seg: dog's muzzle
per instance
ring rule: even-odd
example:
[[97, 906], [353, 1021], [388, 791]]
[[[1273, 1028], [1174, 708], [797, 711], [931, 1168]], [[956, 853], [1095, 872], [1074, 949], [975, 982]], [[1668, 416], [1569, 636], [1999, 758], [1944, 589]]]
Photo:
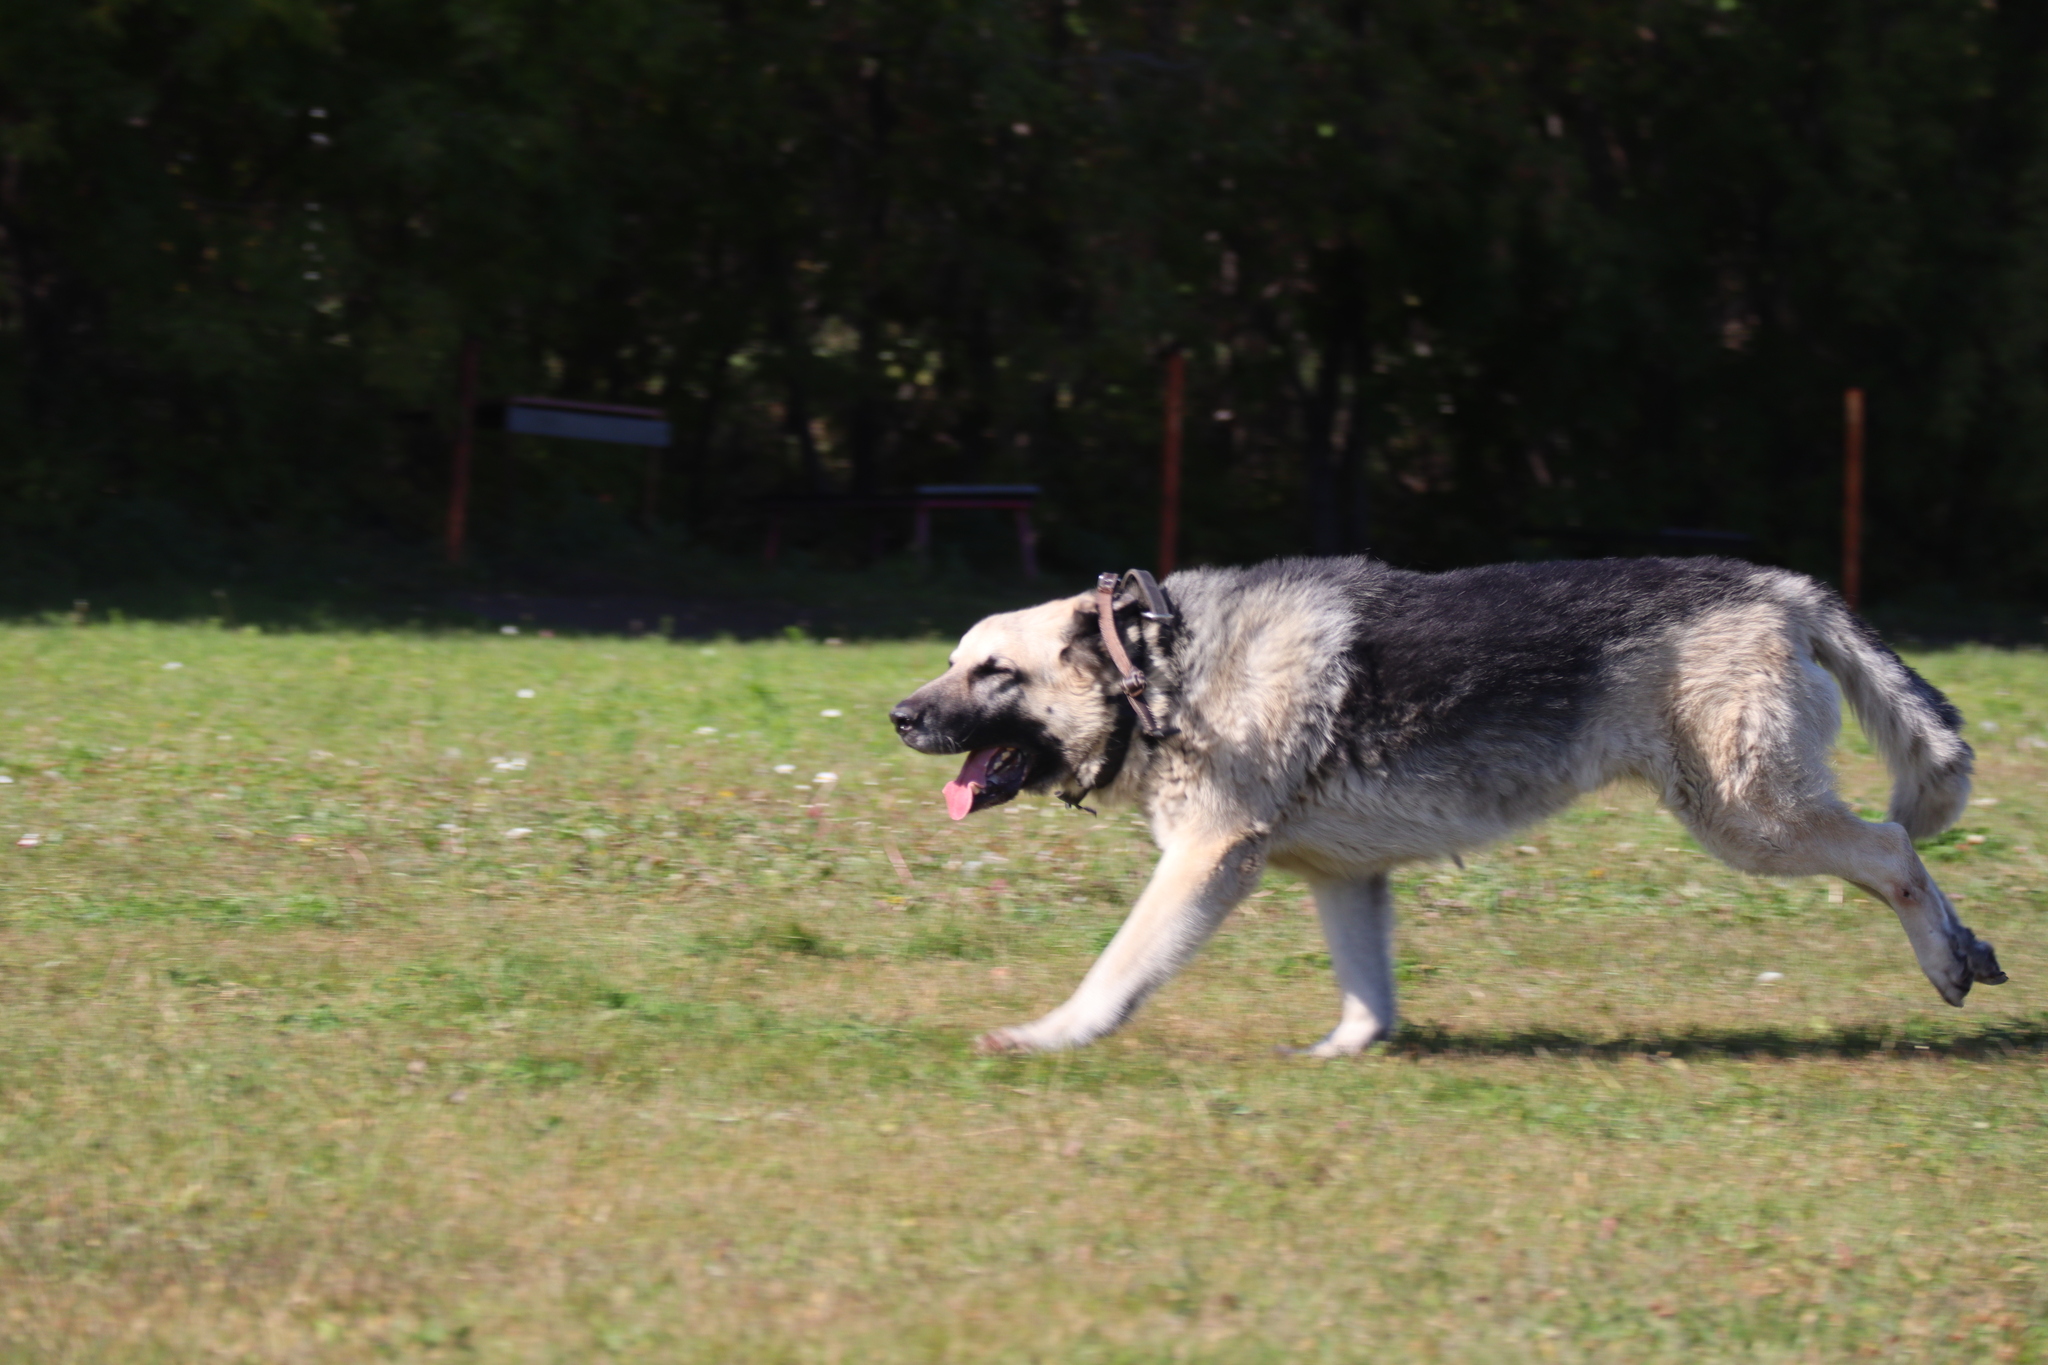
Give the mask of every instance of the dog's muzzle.
[[918, 752], [936, 755], [958, 751], [959, 746], [949, 742], [946, 736], [935, 732], [929, 724], [930, 715], [926, 709], [906, 700], [889, 711], [889, 718], [901, 741]]
[[1005, 803], [1014, 798], [1031, 778], [1035, 764], [1030, 753], [1021, 745], [1000, 744], [971, 748], [957, 740], [945, 727], [931, 724], [931, 712], [910, 698], [891, 710], [889, 717], [903, 743], [922, 753], [937, 755], [967, 751], [967, 756], [959, 775], [944, 786], [943, 793], [950, 816], [957, 821], [973, 812]]

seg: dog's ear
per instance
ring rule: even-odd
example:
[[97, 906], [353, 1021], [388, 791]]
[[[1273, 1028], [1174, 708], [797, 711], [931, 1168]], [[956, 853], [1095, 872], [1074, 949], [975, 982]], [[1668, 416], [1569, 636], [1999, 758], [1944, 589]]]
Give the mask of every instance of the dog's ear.
[[1059, 656], [1062, 666], [1089, 675], [1113, 679], [1118, 675], [1102, 643], [1096, 598], [1091, 594], [1084, 594], [1071, 599], [1072, 611], [1062, 632], [1062, 645]]
[[1097, 620], [1096, 599], [1092, 594], [1082, 594], [1069, 599], [1070, 612], [1062, 636], [1063, 646], [1097, 632]]

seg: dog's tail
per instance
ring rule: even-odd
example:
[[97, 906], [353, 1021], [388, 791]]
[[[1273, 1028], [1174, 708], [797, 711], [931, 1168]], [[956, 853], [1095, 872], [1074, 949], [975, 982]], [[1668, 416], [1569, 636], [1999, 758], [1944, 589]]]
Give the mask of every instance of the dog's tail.
[[1961, 735], [1963, 716], [1945, 695], [1903, 662], [1864, 621], [1830, 593], [1812, 625], [1812, 657], [1836, 679], [1860, 723], [1884, 759], [1895, 781], [1888, 817], [1916, 840], [1931, 837], [1954, 823], [1965, 810], [1970, 793], [1974, 754]]

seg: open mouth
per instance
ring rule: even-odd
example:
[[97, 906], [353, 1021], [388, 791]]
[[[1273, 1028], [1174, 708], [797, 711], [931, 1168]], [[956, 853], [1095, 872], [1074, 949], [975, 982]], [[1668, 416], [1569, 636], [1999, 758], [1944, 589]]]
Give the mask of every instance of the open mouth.
[[949, 815], [957, 821], [976, 811], [1002, 804], [1014, 798], [1022, 788], [1028, 776], [1030, 764], [1024, 749], [1013, 746], [994, 746], [970, 752], [957, 777], [945, 785], [943, 791]]

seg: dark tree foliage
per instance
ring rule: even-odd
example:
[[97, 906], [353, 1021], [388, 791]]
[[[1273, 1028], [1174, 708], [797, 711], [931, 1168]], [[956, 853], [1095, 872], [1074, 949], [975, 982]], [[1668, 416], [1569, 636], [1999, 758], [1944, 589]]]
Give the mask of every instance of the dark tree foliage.
[[1841, 389], [1866, 386], [1872, 411], [1870, 579], [1880, 592], [1929, 578], [2011, 597], [2048, 588], [2048, 328], [2048, 7], [2005, 0], [1329, 0], [1105, 4], [1095, 0], [100, 0], [0, 0], [0, 524], [18, 571], [70, 550], [164, 562], [252, 537], [431, 542], [442, 511], [457, 352], [477, 342], [487, 390], [662, 405], [679, 439], [656, 468], [626, 448], [487, 441], [478, 478], [478, 534], [500, 553], [652, 533], [750, 551], [768, 493], [899, 490], [919, 481], [1031, 479], [1047, 486], [1055, 554], [1087, 569], [1149, 557], [1163, 351], [1189, 356], [1188, 557], [1218, 560], [1363, 547], [1418, 567], [1549, 552], [1619, 552], [1662, 527], [1748, 532], [1760, 554], [1825, 572], [1836, 550]]

